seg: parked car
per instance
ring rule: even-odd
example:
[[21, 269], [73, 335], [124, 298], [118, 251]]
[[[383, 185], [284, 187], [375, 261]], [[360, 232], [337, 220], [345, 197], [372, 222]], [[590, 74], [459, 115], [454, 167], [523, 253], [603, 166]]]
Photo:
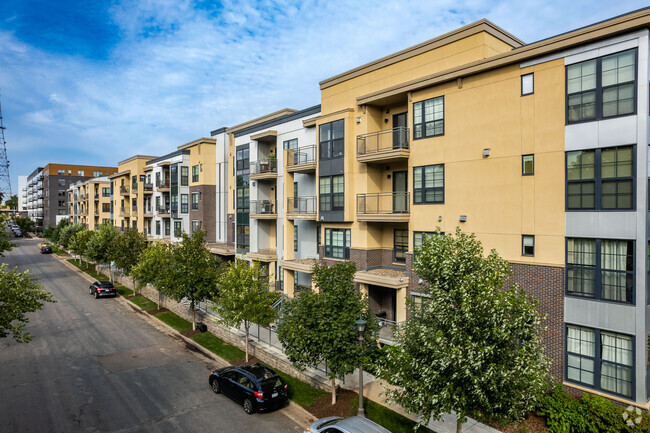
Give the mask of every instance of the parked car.
[[260, 411], [266, 411], [271, 408], [281, 406], [288, 400], [288, 387], [284, 381], [275, 371], [268, 367], [258, 363], [253, 365], [237, 366], [226, 367], [212, 372], [209, 379], [210, 386], [215, 393], [223, 393], [243, 406], [245, 413], [250, 414]]
[[356, 416], [345, 418], [332, 416], [320, 419], [314, 422], [304, 430], [304, 433], [391, 433], [390, 431], [376, 423], [364, 417]]
[[23, 234], [21, 230], [19, 229], [15, 229], [14, 232], [15, 237], [23, 237]]
[[110, 281], [95, 281], [90, 287], [89, 291], [91, 295], [94, 295], [96, 299], [102, 296], [113, 296], [113, 297], [117, 296], [117, 292], [114, 284]]
[[42, 245], [40, 250], [41, 254], [50, 254], [52, 253], [52, 249], [50, 245]]

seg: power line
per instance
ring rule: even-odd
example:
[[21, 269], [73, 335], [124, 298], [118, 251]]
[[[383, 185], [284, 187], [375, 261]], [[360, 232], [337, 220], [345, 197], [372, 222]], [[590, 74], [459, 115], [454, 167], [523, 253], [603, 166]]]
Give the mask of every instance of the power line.
[[11, 197], [11, 187], [9, 169], [9, 161], [7, 156], [6, 143], [4, 133], [5, 128], [3, 124], [2, 110], [0, 101], [0, 191], [3, 195], [3, 199], [6, 200]]

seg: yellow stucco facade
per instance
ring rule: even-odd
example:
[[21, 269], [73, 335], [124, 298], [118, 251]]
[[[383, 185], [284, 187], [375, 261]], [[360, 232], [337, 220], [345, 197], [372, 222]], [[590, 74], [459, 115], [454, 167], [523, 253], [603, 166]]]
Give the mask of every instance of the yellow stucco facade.
[[143, 184], [146, 177], [145, 169], [147, 161], [154, 159], [156, 156], [136, 155], [118, 163], [118, 173], [109, 177], [113, 186], [113, 222], [115, 226], [122, 230], [129, 228], [135, 229], [139, 232], [145, 232], [144, 218], [145, 208], [144, 203], [144, 199], [148, 192], [144, 190]]

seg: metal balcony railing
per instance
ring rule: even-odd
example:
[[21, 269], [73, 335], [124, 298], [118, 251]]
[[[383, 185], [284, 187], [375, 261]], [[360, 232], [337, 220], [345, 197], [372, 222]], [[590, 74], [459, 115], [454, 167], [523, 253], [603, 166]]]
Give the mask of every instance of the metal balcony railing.
[[127, 186], [120, 186], [120, 194], [123, 195], [128, 194], [129, 192], [129, 187]]
[[287, 157], [286, 166], [292, 166], [311, 163], [316, 162], [316, 145], [311, 145], [309, 146], [302, 147], [295, 150], [289, 149], [287, 153]]
[[128, 208], [126, 207], [122, 207], [121, 206], [119, 215], [125, 217], [126, 217], [130, 216], [130, 212]]
[[143, 189], [145, 192], [149, 191], [153, 191], [153, 183], [144, 183], [143, 185]]
[[357, 214], [408, 214], [410, 211], [410, 192], [390, 192], [388, 193], [377, 193], [357, 194]]
[[277, 173], [277, 159], [269, 159], [268, 160], [264, 160], [250, 163], [250, 175], [269, 173]]
[[170, 181], [168, 180], [158, 180], [156, 183], [156, 188], [159, 189], [166, 189], [170, 188]]
[[169, 206], [161, 205], [156, 207], [156, 212], [159, 214], [169, 214], [170, 212], [170, 208]]
[[287, 208], [286, 212], [296, 214], [313, 214], [317, 213], [316, 204], [316, 199], [315, 195], [310, 197], [289, 197], [287, 200]]
[[357, 155], [362, 155], [373, 154], [398, 149], [409, 149], [409, 128], [405, 127], [397, 127], [387, 130], [379, 131], [357, 136]]
[[250, 214], [276, 214], [275, 204], [275, 200], [250, 200]]

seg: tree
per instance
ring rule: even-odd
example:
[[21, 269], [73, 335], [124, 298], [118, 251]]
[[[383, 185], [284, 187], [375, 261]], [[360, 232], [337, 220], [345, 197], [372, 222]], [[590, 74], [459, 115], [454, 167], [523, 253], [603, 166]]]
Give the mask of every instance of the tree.
[[360, 317], [367, 321], [364, 337], [367, 342], [375, 341], [379, 323], [369, 308], [367, 299], [355, 291], [353, 280], [356, 268], [353, 262], [347, 261], [330, 267], [315, 265], [312, 276], [320, 293], [301, 293], [299, 297], [283, 303], [282, 314], [278, 326], [278, 336], [289, 360], [299, 369], [310, 367], [314, 368], [325, 362], [332, 385], [332, 404], [336, 403], [335, 379], [353, 372], [360, 363], [363, 351], [358, 342], [358, 333], [354, 324]]
[[153, 286], [159, 291], [159, 297], [158, 306], [160, 309], [161, 301], [161, 295], [163, 291], [168, 292], [163, 286], [165, 282], [164, 274], [166, 270], [171, 268], [172, 256], [171, 249], [169, 245], [154, 242], [149, 244], [140, 256], [137, 264], [131, 270], [130, 275], [136, 284], [136, 290], [148, 284]]
[[56, 302], [50, 293], [41, 289], [41, 287], [31, 275], [29, 271], [18, 273], [16, 267], [9, 272], [7, 264], [2, 264], [0, 267], [0, 338], [5, 338], [10, 336], [17, 342], [29, 342], [33, 337], [24, 329], [29, 320], [24, 314], [36, 311], [42, 309], [44, 302]]
[[458, 228], [455, 235], [428, 235], [422, 245], [415, 253], [414, 270], [429, 286], [419, 288], [430, 296], [422, 298], [422, 304], [412, 311], [410, 319], [399, 327], [395, 336], [397, 345], [388, 347], [384, 363], [378, 366], [378, 376], [392, 386], [384, 391], [390, 400], [399, 404], [409, 413], [421, 415], [421, 424], [427, 424], [430, 418], [441, 419], [443, 414], [456, 411], [458, 433], [469, 415], [500, 422], [520, 419], [546, 391], [549, 360], [544, 354], [540, 338], [542, 316], [537, 313], [537, 303], [527, 297], [525, 291], [514, 285], [508, 288], [502, 287], [512, 273], [508, 263], [493, 250], [485, 258], [481, 243], [472, 235], [464, 234]]
[[15, 224], [18, 225], [23, 233], [33, 232], [34, 230], [34, 223], [30, 218], [26, 217], [16, 217], [14, 220]]
[[262, 326], [267, 326], [277, 318], [277, 311], [272, 305], [282, 296], [277, 292], [269, 290], [269, 279], [264, 275], [264, 271], [259, 262], [251, 262], [241, 259], [237, 259], [230, 263], [227, 270], [221, 278], [218, 285], [219, 296], [217, 300], [215, 310], [223, 323], [239, 328], [243, 324], [245, 330], [246, 344], [246, 363], [249, 359], [249, 330], [252, 322]]
[[119, 231], [110, 223], [107, 222], [102, 224], [99, 228], [88, 241], [86, 248], [86, 254], [88, 258], [98, 264], [108, 264], [112, 261], [110, 246], [118, 235]]
[[216, 257], [203, 246], [206, 231], [196, 230], [190, 238], [186, 233], [182, 233], [182, 242], [171, 246], [171, 257], [169, 265], [156, 280], [161, 286], [159, 290], [178, 302], [185, 298], [189, 300], [192, 313], [192, 321], [193, 331], [196, 327], [195, 304], [215, 294], [220, 268]]
[[86, 230], [82, 223], [75, 223], [74, 224], [68, 225], [64, 227], [60, 230], [58, 240], [58, 244], [63, 248], [67, 250], [71, 247], [71, 243], [75, 238], [77, 233], [81, 232], [82, 230]]
[[16, 195], [12, 195], [9, 199], [5, 201], [5, 205], [8, 206], [9, 206], [10, 209], [14, 210], [18, 209], [18, 196]]
[[124, 274], [129, 275], [132, 269], [137, 263], [141, 255], [147, 246], [146, 236], [134, 229], [128, 229], [123, 233], [119, 234], [111, 245], [111, 255], [116, 265]]
[[53, 243], [58, 244], [59, 242], [59, 237], [61, 233], [62, 230], [66, 227], [70, 225], [70, 223], [67, 219], [63, 219], [58, 222], [58, 223], [54, 229], [51, 236], [49, 238]]
[[[4, 252], [12, 250], [16, 245], [10, 241], [10, 235], [4, 229], [0, 229], [0, 257], [4, 257]], [[4, 228], [8, 217], [0, 213], [0, 227]]]
[[70, 248], [74, 253], [78, 255], [81, 261], [83, 261], [83, 258], [86, 254], [88, 243], [93, 236], [94, 236], [94, 232], [90, 230], [84, 229], [78, 232], [77, 232], [75, 236], [71, 239], [70, 244]]

